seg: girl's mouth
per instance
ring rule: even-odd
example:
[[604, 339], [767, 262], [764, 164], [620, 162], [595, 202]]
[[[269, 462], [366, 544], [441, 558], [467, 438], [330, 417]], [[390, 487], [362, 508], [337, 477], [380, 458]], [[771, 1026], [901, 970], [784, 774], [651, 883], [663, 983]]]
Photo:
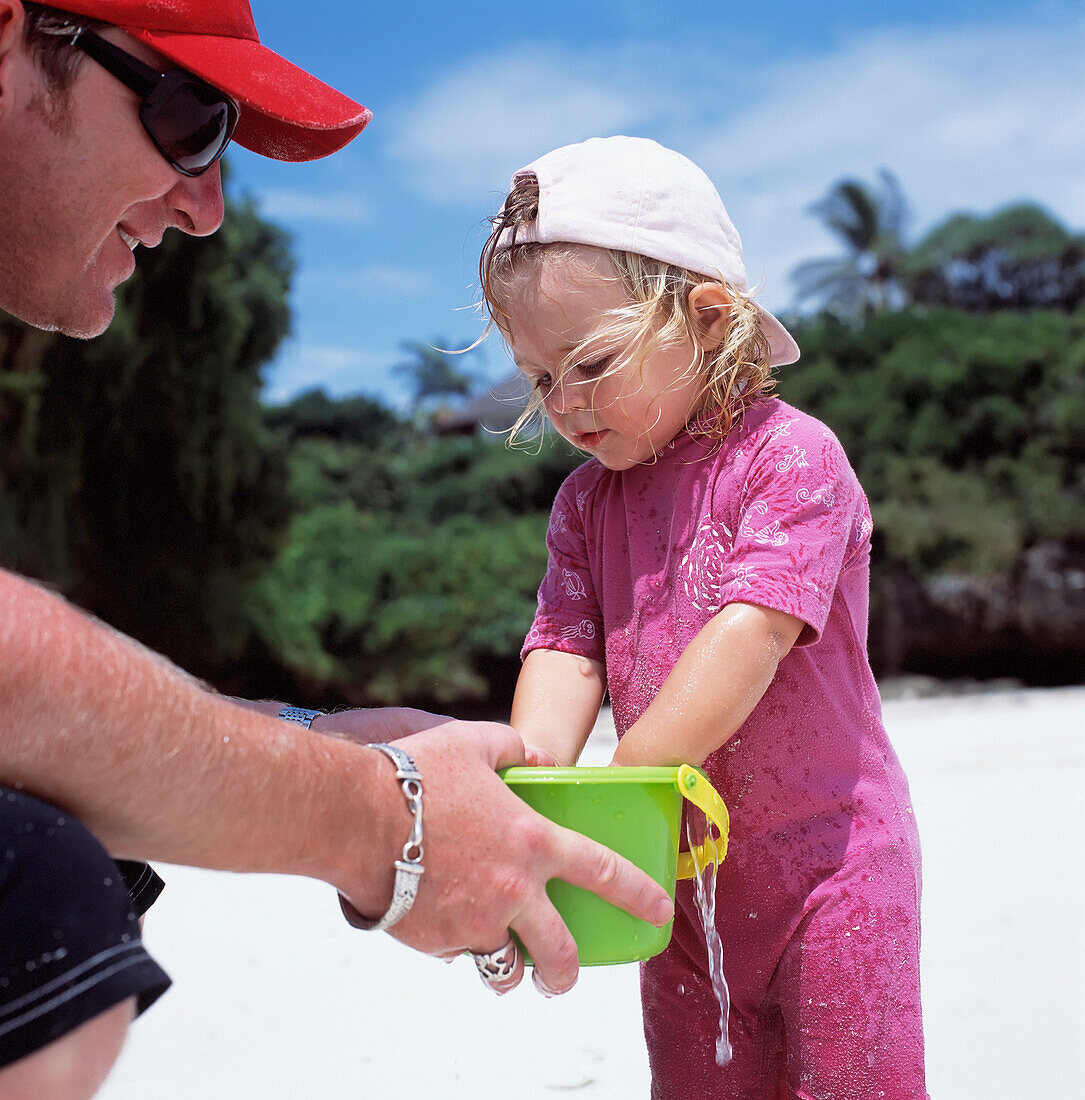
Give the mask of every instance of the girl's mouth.
[[602, 430], [577, 433], [575, 437], [575, 445], [580, 448], [589, 450], [598, 446], [608, 433], [607, 429]]

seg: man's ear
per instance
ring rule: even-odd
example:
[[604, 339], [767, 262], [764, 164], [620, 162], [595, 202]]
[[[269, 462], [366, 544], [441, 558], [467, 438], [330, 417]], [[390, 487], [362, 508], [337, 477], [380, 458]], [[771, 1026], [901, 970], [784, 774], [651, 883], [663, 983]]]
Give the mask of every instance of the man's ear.
[[691, 314], [695, 320], [698, 339], [706, 351], [717, 347], [723, 342], [730, 320], [732, 298], [723, 285], [717, 282], [703, 282], [691, 289], [688, 296], [688, 303]]
[[15, 60], [23, 46], [24, 38], [25, 12], [20, 0], [0, 0], [0, 114], [6, 113], [10, 106], [14, 92]]

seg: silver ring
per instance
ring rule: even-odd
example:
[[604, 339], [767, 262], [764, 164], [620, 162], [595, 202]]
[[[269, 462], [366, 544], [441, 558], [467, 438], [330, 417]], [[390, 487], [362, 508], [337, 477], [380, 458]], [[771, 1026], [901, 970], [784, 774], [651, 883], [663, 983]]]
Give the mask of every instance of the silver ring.
[[487, 953], [470, 952], [483, 981], [490, 986], [499, 985], [512, 976], [517, 962], [518, 950], [511, 936], [507, 943], [497, 950]]

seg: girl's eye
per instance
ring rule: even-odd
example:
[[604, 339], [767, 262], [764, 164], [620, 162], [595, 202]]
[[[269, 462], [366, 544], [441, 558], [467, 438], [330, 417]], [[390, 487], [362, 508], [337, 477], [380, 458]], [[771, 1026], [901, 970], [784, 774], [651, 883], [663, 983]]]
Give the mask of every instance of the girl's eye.
[[576, 369], [579, 374], [584, 377], [590, 378], [599, 376], [607, 369], [608, 363], [608, 359], [604, 358], [597, 361], [579, 364]]
[[545, 394], [552, 388], [553, 383], [549, 375], [541, 375], [536, 378], [533, 385], [535, 390]]

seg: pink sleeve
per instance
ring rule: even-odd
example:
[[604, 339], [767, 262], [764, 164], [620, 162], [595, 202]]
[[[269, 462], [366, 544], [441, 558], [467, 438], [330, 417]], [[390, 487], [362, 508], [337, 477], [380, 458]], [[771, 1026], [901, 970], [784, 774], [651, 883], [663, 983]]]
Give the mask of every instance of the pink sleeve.
[[737, 510], [726, 509], [734, 527], [730, 549], [722, 563], [721, 606], [731, 602], [748, 602], [790, 614], [807, 623], [798, 640], [799, 645], [811, 644], [820, 638], [842, 570], [857, 554], [868, 550], [871, 522], [865, 496], [839, 442], [828, 429], [814, 420], [799, 431], [767, 439], [755, 455], [745, 475]]
[[533, 649], [551, 649], [587, 657], [602, 662], [605, 658], [602, 618], [588, 561], [581, 510], [577, 498], [578, 482], [574, 471], [561, 487], [554, 503], [547, 535], [548, 567], [539, 589], [536, 615], [521, 652], [521, 660]]

